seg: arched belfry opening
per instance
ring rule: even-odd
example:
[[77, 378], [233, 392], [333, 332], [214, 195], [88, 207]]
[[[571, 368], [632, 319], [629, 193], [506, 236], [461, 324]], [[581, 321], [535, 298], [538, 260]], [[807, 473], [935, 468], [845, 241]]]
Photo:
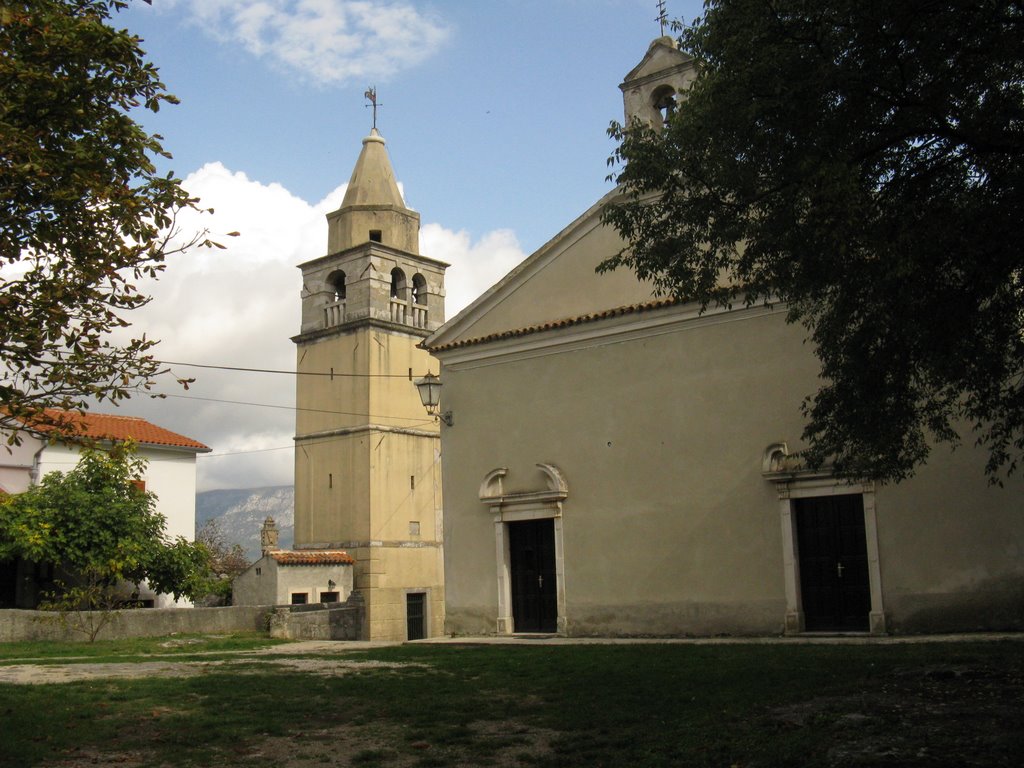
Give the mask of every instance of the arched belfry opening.
[[406, 300], [407, 296], [407, 283], [405, 274], [402, 269], [398, 268], [391, 269], [390, 297], [393, 299]]
[[651, 107], [661, 115], [661, 125], [667, 127], [671, 119], [677, 108], [677, 94], [674, 88], [668, 84], [663, 84], [653, 91], [651, 97]]
[[427, 289], [426, 280], [422, 274], [418, 273], [413, 276], [412, 287], [412, 299], [415, 304], [424, 306], [427, 302]]
[[343, 301], [346, 297], [346, 276], [345, 272], [341, 270], [337, 270], [329, 275], [328, 279], [328, 283], [334, 294], [335, 301]]

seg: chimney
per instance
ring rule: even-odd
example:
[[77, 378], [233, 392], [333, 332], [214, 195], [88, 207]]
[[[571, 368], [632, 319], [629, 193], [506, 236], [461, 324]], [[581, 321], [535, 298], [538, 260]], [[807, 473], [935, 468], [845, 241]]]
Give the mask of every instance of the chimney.
[[261, 544], [262, 554], [265, 555], [272, 551], [278, 550], [278, 540], [279, 532], [273, 517], [268, 516], [264, 522], [261, 531]]

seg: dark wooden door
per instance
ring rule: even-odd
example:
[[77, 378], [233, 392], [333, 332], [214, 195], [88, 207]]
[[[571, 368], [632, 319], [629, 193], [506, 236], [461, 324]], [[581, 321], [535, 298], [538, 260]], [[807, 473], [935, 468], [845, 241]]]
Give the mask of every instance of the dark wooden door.
[[425, 638], [425, 593], [407, 593], [407, 639], [411, 641]]
[[871, 605], [862, 496], [858, 494], [796, 499], [795, 508], [802, 605], [806, 631], [868, 631]]
[[0, 608], [13, 608], [18, 607], [16, 602], [17, 594], [18, 560], [0, 560]]
[[557, 612], [554, 531], [554, 521], [550, 519], [508, 523], [510, 552], [512, 605], [515, 632], [555, 632], [557, 625]]

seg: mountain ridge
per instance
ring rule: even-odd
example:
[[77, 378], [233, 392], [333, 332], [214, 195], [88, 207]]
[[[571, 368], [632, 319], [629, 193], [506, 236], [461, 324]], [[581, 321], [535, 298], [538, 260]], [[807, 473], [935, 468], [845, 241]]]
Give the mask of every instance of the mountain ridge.
[[220, 489], [196, 493], [196, 533], [210, 520], [216, 520], [224, 541], [229, 545], [240, 544], [252, 562], [261, 556], [260, 530], [267, 516], [273, 517], [279, 530], [279, 546], [284, 549], [292, 548], [294, 538], [294, 489], [292, 485], [231, 489]]

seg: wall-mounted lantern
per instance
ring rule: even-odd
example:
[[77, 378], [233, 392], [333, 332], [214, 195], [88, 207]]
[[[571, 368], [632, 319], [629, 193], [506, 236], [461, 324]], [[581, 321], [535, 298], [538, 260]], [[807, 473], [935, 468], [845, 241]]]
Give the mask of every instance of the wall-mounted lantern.
[[415, 381], [422, 403], [429, 414], [439, 419], [449, 427], [453, 425], [453, 416], [452, 411], [440, 412], [440, 393], [442, 385], [440, 378], [432, 373], [428, 373], [422, 378]]

